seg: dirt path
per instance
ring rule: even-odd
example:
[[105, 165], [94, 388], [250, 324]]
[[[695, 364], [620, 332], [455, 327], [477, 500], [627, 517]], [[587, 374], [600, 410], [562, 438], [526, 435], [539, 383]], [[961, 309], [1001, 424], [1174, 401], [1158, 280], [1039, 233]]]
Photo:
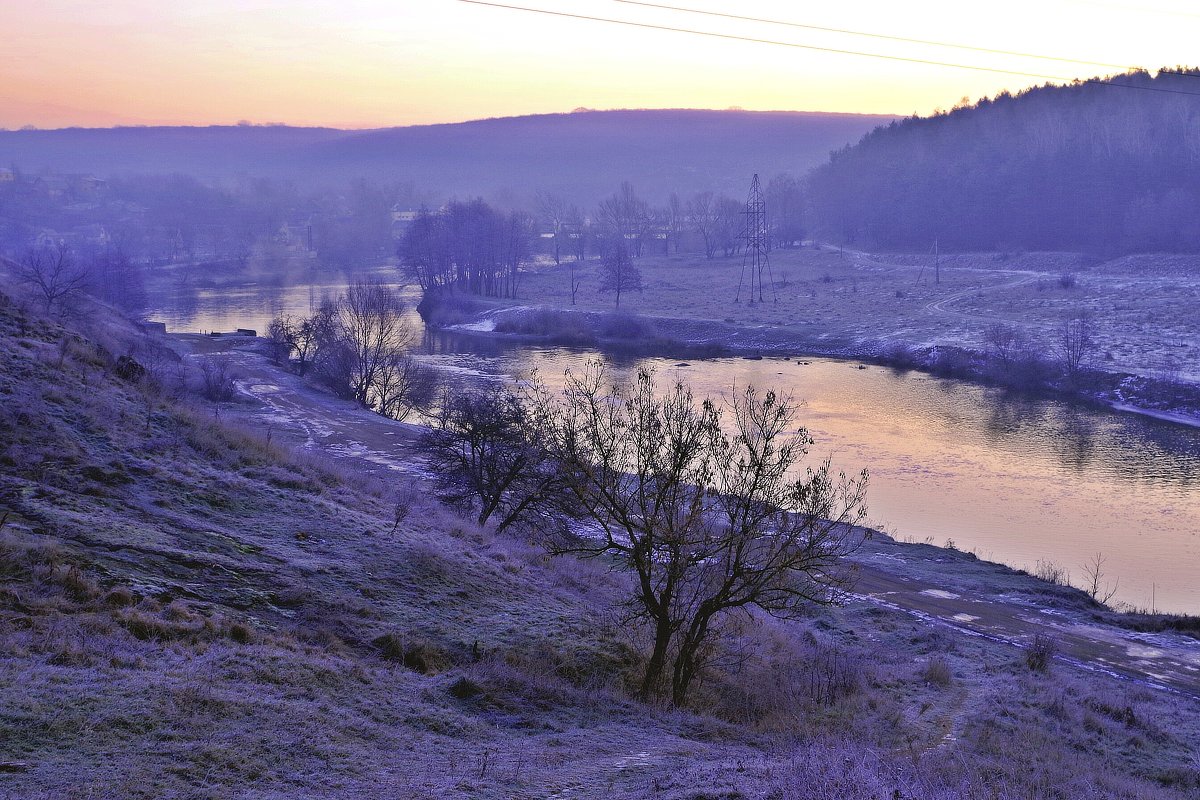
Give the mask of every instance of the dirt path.
[[[941, 548], [897, 543], [878, 536], [860, 556], [855, 595], [877, 605], [900, 610], [927, 621], [1022, 649], [1039, 633], [1050, 637], [1058, 646], [1057, 662], [1078, 668], [1117, 676], [1154, 689], [1200, 698], [1200, 642], [1174, 634], [1140, 633], [1097, 622], [1085, 613], [1038, 606], [1017, 582], [1034, 586], [1033, 579], [995, 565], [951, 558]], [[420, 426], [386, 419], [314, 388], [236, 343], [227, 350], [237, 362], [239, 391], [256, 402], [235, 413], [248, 424], [261, 425], [301, 447], [382, 476], [424, 474], [409, 444]]]
[[[922, 619], [1023, 650], [1039, 634], [1049, 637], [1057, 647], [1056, 661], [1077, 668], [1119, 677], [1157, 690], [1168, 691], [1200, 699], [1200, 642], [1182, 635], [1166, 633], [1142, 633], [1100, 623], [1085, 613], [1037, 605], [1028, 594], [1007, 591], [1005, 584], [1013, 582], [1010, 576], [997, 574], [995, 593], [986, 595], [971, 591], [956, 579], [954, 563], [932, 564], [929, 558], [913, 557], [912, 546], [887, 542], [862, 557], [854, 594], [870, 602], [909, 613]], [[981, 570], [988, 565], [977, 562]]]
[[[946, 308], [946, 305], [978, 293], [1010, 289], [1033, 282], [1043, 276], [1036, 273], [1019, 273], [1023, 276], [1011, 282], [985, 287], [973, 287], [956, 292], [946, 297], [927, 303], [925, 307], [928, 311], [952, 316], [956, 318], [972, 321], [989, 320], [1014, 325], [1014, 321], [1006, 318], [951, 310]], [[1037, 323], [1018, 323], [1033, 327], [1037, 327]]]

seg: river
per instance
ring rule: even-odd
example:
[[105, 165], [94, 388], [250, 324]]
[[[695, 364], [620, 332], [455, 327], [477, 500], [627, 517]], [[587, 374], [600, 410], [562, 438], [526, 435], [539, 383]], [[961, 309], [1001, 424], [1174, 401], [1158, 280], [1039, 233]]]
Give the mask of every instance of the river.
[[[619, 379], [643, 364], [655, 370], [660, 382], [684, 379], [699, 396], [721, 396], [749, 384], [788, 393], [803, 404], [801, 421], [815, 440], [811, 459], [829, 457], [846, 472], [870, 469], [869, 515], [873, 524], [897, 537], [973, 551], [980, 557], [1035, 571], [1041, 561], [1063, 567], [1077, 586], [1084, 581], [1083, 565], [1102, 552], [1104, 583], [1117, 585], [1114, 601], [1155, 611], [1200, 612], [1200, 430], [1137, 415], [1082, 408], [1054, 401], [1013, 398], [997, 390], [916, 373], [825, 358], [747, 360], [739, 358], [698, 360], [685, 367], [670, 359], [614, 357], [595, 351], [526, 345], [462, 335], [426, 333], [422, 357], [441, 368], [471, 377], [525, 375], [535, 368], [550, 385], [558, 382], [566, 368], [581, 368], [589, 359], [602, 360]], [[339, 286], [331, 284], [262, 290], [252, 286], [190, 294], [186, 303], [164, 302], [148, 316], [166, 321], [171, 331], [262, 329], [274, 311], [302, 314], [324, 293], [336, 294]]]

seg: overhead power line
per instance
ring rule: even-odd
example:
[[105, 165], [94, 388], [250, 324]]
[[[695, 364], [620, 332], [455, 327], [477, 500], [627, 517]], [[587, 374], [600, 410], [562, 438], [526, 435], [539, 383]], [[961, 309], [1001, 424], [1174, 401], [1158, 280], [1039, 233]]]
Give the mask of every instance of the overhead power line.
[[[1126, 70], [1144, 70], [1144, 67], [1048, 55], [915, 38], [802, 23], [791, 21], [749, 16], [636, 0], [614, 0], [623, 4], [697, 15], [824, 32], [892, 41], [1014, 57]], [[1160, 73], [1172, 74], [1190, 77], [1200, 77], [1194, 73], [1164, 69], [1159, 69]]]
[[1038, 78], [1069, 83], [1077, 80], [1081, 83], [1094, 83], [1099, 85], [1200, 97], [1200, 93], [1180, 90], [1116, 82], [1097, 78], [1079, 79], [1057, 75], [892, 55], [862, 51], [809, 45], [801, 43], [700, 30], [675, 26], [589, 15], [482, 0], [457, 0], [462, 3], [581, 20], [730, 40], [855, 56], [983, 72]]
[[1050, 61], [1122, 69], [1131, 69], [1130, 65], [1114, 64], [1110, 63], [1044, 55], [952, 43], [831, 27], [820, 26], [811, 24], [741, 15], [633, 0], [614, 0], [624, 4], [698, 15], [840, 34], [907, 43]]
[[588, 15], [506, 4], [487, 0], [458, 0], [464, 3], [596, 22], [600, 22], [648, 29], [705, 36], [724, 39], [818, 51], [945, 67], [1056, 80], [1067, 80], [1059, 76], [1021, 71], [962, 64], [826, 47], [776, 40], [678, 27], [674, 26]]

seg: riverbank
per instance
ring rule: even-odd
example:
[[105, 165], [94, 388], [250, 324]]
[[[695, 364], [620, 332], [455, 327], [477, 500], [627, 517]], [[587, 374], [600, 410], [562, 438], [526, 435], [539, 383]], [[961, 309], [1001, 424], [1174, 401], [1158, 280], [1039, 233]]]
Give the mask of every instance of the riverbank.
[[[919, 623], [982, 639], [1019, 652], [1038, 635], [1053, 637], [1061, 662], [1088, 673], [1101, 672], [1132, 685], [1200, 698], [1200, 680], [1189, 667], [1200, 654], [1200, 627], [1195, 616], [1158, 614], [1123, 614], [1109, 610], [1078, 588], [1047, 580], [1022, 569], [989, 560], [968, 549], [900, 539], [874, 530], [854, 557], [856, 579], [851, 605], [860, 612], [880, 607], [906, 615]], [[420, 452], [412, 445], [420, 426], [395, 422], [336, 398], [271, 364], [248, 343], [226, 342], [225, 349], [236, 361], [244, 403], [225, 412], [250, 428], [271, 427], [275, 439], [333, 459], [339, 471], [369, 473], [383, 480], [425, 481], [427, 475]], [[186, 347], [209, 344], [200, 337], [176, 337]]]
[[[1089, 404], [1116, 405], [1189, 418], [1200, 417], [1200, 319], [1194, 311], [1200, 292], [1200, 257], [1149, 254], [1105, 260], [1081, 253], [1003, 253], [905, 254], [870, 253], [821, 246], [773, 251], [763, 302], [749, 303], [741, 256], [708, 259], [690, 254], [638, 258], [643, 290], [622, 294], [620, 312], [650, 321], [661, 336], [692, 344], [718, 344], [740, 355], [818, 355], [862, 360], [1060, 397], [1071, 395]], [[616, 311], [613, 294], [602, 291], [597, 259], [580, 262], [539, 263], [522, 275], [517, 300], [488, 303], [485, 308], [518, 306], [602, 315]], [[1064, 381], [1059, 366], [1064, 325], [1069, 319], [1088, 319], [1088, 344], [1082, 355], [1083, 371]]]
[[706, 358], [726, 356], [795, 358], [822, 357], [853, 360], [904, 370], [916, 370], [940, 377], [967, 381], [1041, 398], [1066, 400], [1200, 428], [1200, 386], [1095, 368], [1081, 369], [1073, 382], [1055, 376], [1055, 364], [1045, 361], [1000, 364], [988, 353], [955, 346], [916, 348], [895, 342], [853, 340], [823, 332], [803, 332], [766, 325], [748, 326], [722, 321], [542, 307], [462, 303], [444, 330], [468, 336], [498, 337], [517, 342], [595, 348], [614, 353], [673, 358]]

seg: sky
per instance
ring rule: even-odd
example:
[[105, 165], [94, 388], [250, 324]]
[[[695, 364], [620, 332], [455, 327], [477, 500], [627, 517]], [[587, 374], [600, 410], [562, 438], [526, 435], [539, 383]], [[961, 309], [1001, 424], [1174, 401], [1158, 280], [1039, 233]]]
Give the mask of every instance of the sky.
[[[1015, 0], [1001, 4], [946, 0], [847, 0], [822, 5], [774, 0], [660, 0], [663, 4], [826, 27], [1095, 62], [1073, 63], [1003, 55], [698, 15], [609, 0], [495, 0], [513, 5], [777, 41], [826, 50], [766, 44], [533, 13], [448, 0], [292, 0], [179, 0], [0, 0], [0, 128], [172, 124], [279, 123], [359, 128], [431, 123], [589, 108], [731, 108], [924, 115], [959, 103], [1047, 82], [1109, 74], [1124, 66], [1156, 67], [1200, 62], [1195, 46], [1200, 30], [1200, 6], [1192, 0]], [[1028, 73], [1008, 74], [828, 52], [846, 50]]]

